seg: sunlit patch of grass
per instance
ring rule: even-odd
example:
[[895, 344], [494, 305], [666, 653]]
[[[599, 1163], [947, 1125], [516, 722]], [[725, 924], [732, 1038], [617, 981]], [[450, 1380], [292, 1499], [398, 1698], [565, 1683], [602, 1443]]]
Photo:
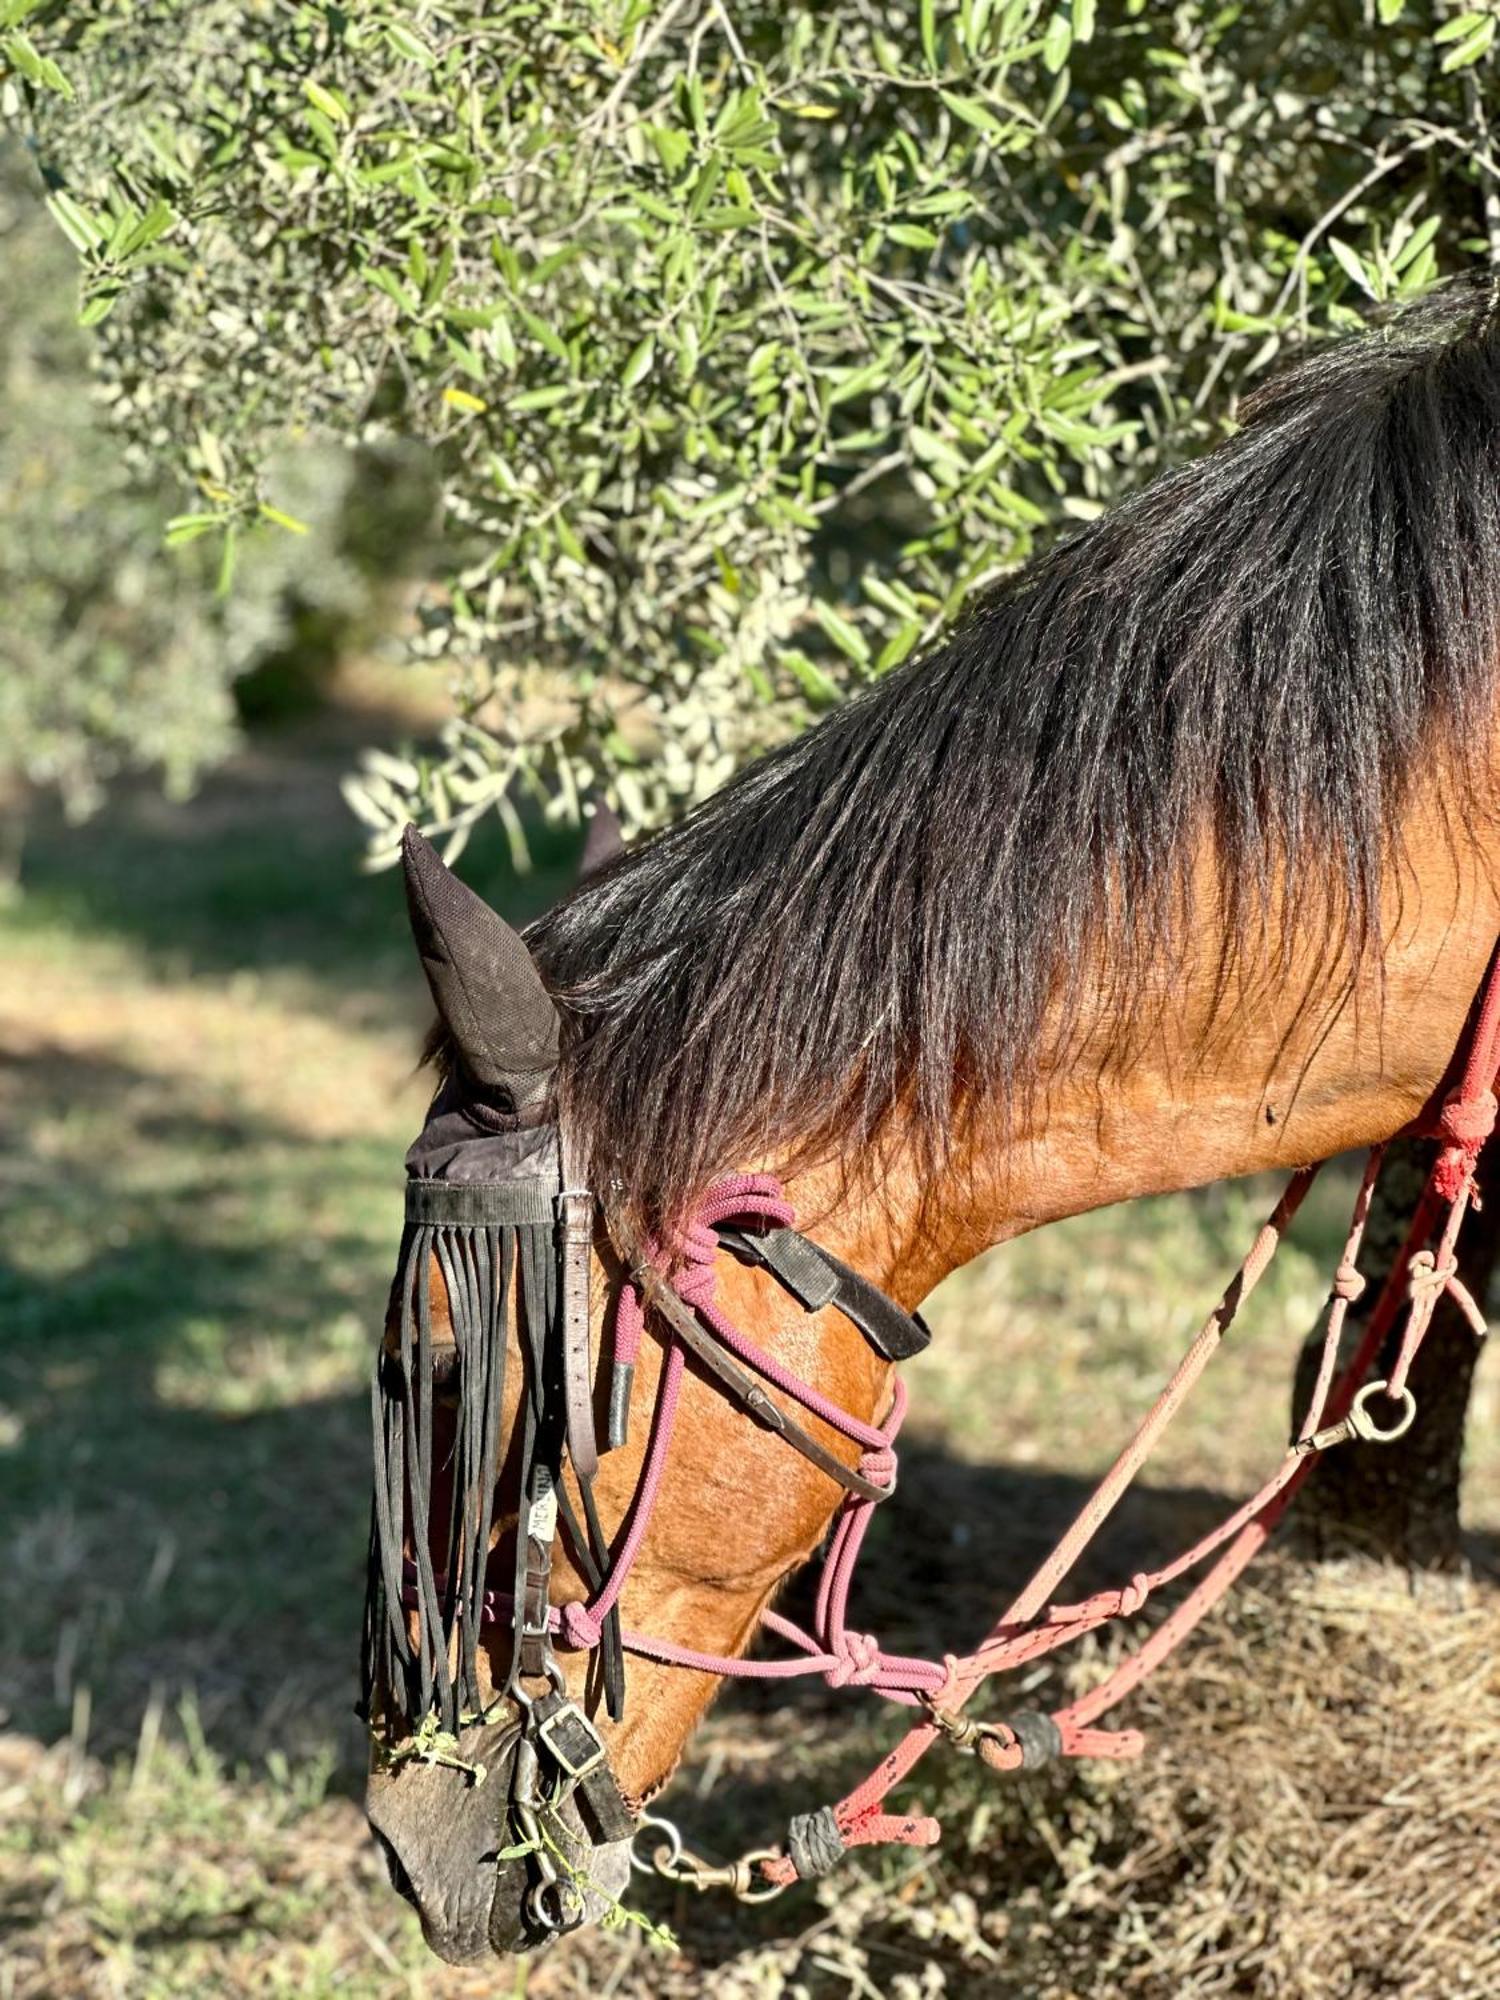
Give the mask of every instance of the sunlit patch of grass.
[[178, 1352], [160, 1362], [155, 1373], [155, 1395], [162, 1404], [238, 1417], [341, 1394], [368, 1363], [371, 1325], [352, 1313], [325, 1320], [317, 1342], [288, 1340], [259, 1330], [247, 1334], [219, 1319], [184, 1323]]
[[29, 1997], [122, 1993], [152, 1997], [245, 1994], [402, 1996], [439, 1990], [424, 1981], [424, 1951], [416, 1925], [390, 1893], [354, 1805], [329, 1794], [330, 1763], [326, 1754], [295, 1764], [274, 1755], [259, 1767], [228, 1767], [210, 1750], [189, 1708], [171, 1735], [106, 1774], [95, 1767], [80, 1785], [62, 1758], [38, 1759], [28, 1787], [30, 1811], [0, 1824], [0, 1896], [12, 1912], [4, 1991]]

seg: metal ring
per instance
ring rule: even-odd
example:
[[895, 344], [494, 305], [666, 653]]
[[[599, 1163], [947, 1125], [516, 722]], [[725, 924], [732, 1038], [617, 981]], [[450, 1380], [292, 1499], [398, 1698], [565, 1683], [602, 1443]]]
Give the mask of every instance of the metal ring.
[[[650, 1876], [678, 1867], [683, 1857], [682, 1836], [675, 1823], [662, 1817], [643, 1812], [640, 1816], [637, 1827], [631, 1838], [630, 1864], [640, 1872]], [[656, 1846], [649, 1858], [643, 1859], [636, 1852], [637, 1843], [651, 1830], [665, 1836], [665, 1841]]]
[[[1416, 1401], [1410, 1389], [1404, 1386], [1395, 1396], [1391, 1395], [1388, 1380], [1376, 1380], [1367, 1384], [1357, 1393], [1350, 1407], [1349, 1422], [1354, 1434], [1363, 1441], [1374, 1443], [1391, 1443], [1403, 1437], [1411, 1427], [1416, 1414]], [[1378, 1393], [1399, 1404], [1398, 1413], [1392, 1423], [1383, 1428], [1369, 1412], [1368, 1403]]]
[[538, 1882], [528, 1891], [524, 1901], [524, 1912], [529, 1922], [542, 1931], [561, 1932], [567, 1928], [571, 1911], [582, 1906], [582, 1899], [576, 1887], [558, 1880]]
[[[780, 1896], [790, 1884], [763, 1881], [759, 1888], [736, 1887], [733, 1893], [739, 1902], [749, 1905], [766, 1903]], [[776, 1849], [749, 1850], [741, 1859], [739, 1866], [747, 1871], [748, 1880], [753, 1880], [755, 1866], [762, 1861], [780, 1859]]]

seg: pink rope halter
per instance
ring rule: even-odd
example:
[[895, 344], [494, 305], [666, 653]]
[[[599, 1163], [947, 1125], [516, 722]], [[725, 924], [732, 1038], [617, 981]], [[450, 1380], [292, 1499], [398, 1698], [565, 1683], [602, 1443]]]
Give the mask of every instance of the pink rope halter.
[[[765, 1613], [764, 1626], [801, 1650], [802, 1658], [751, 1661], [702, 1651], [626, 1629], [621, 1638], [628, 1651], [669, 1664], [731, 1677], [769, 1680], [821, 1673], [831, 1686], [860, 1685], [908, 1703], [942, 1683], [943, 1669], [883, 1651], [875, 1640], [846, 1626], [847, 1604], [855, 1566], [875, 1502], [849, 1494], [839, 1510], [824, 1566], [812, 1631], [775, 1612]], [[858, 1469], [867, 1479], [888, 1490], [895, 1480], [895, 1440], [907, 1407], [905, 1387], [897, 1380], [891, 1409], [882, 1426], [856, 1419], [769, 1354], [727, 1318], [716, 1300], [717, 1227], [792, 1226], [794, 1212], [772, 1175], [730, 1176], [711, 1185], [678, 1243], [673, 1266], [673, 1287], [735, 1356], [811, 1414], [862, 1448]], [[622, 1535], [611, 1555], [607, 1579], [591, 1601], [555, 1607], [555, 1630], [565, 1645], [590, 1648], [598, 1644], [604, 1619], [618, 1602], [652, 1520], [675, 1427], [685, 1356], [682, 1344], [669, 1334], [645, 1458]], [[646, 1317], [639, 1290], [628, 1280], [620, 1290], [611, 1333], [616, 1364], [635, 1362]]]

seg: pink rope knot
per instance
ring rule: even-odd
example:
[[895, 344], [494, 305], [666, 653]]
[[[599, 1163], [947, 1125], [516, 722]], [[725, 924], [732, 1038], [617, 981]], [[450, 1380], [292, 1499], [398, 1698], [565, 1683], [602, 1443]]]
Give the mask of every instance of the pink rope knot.
[[836, 1663], [825, 1673], [825, 1681], [832, 1688], [842, 1688], [849, 1685], [868, 1686], [879, 1677], [882, 1665], [881, 1648], [874, 1636], [853, 1631], [844, 1631], [835, 1643]]
[[1124, 1586], [1099, 1591], [1075, 1604], [1053, 1603], [1048, 1605], [1044, 1614], [1046, 1624], [1053, 1627], [1097, 1624], [1111, 1618], [1132, 1616], [1144, 1606], [1157, 1582], [1147, 1572], [1137, 1572]]
[[1497, 1116], [1497, 1100], [1493, 1091], [1486, 1090], [1472, 1097], [1464, 1097], [1455, 1092], [1444, 1103], [1438, 1122], [1438, 1132], [1445, 1142], [1434, 1169], [1432, 1185], [1439, 1198], [1450, 1203], [1456, 1201], [1469, 1183], [1484, 1144], [1494, 1130]]
[[1432, 1249], [1424, 1249], [1414, 1254], [1409, 1261], [1407, 1273], [1407, 1297], [1414, 1303], [1428, 1296], [1439, 1296], [1455, 1278], [1457, 1270], [1456, 1258], [1450, 1256], [1439, 1264]]
[[1438, 1199], [1450, 1204], [1456, 1202], [1469, 1184], [1477, 1161], [1478, 1149], [1449, 1144], [1443, 1147], [1434, 1166], [1431, 1185]]
[[929, 1695], [923, 1697], [925, 1705], [933, 1709], [947, 1709], [953, 1706], [960, 1696], [960, 1662], [958, 1656], [950, 1652], [942, 1655], [943, 1679]]
[[859, 1461], [858, 1469], [862, 1477], [874, 1484], [887, 1488], [894, 1484], [898, 1463], [897, 1453], [893, 1445], [887, 1444], [882, 1447], [864, 1452]]
[[1145, 1572], [1137, 1572], [1119, 1592], [1118, 1616], [1131, 1617], [1144, 1606], [1151, 1592], [1151, 1580]]
[[713, 1302], [716, 1288], [716, 1261], [720, 1246], [716, 1232], [720, 1225], [732, 1221], [753, 1231], [759, 1226], [789, 1227], [794, 1220], [794, 1211], [775, 1176], [767, 1174], [726, 1176], [710, 1185], [686, 1226], [668, 1246], [653, 1244], [647, 1250], [653, 1264], [669, 1276], [680, 1298], [696, 1308]]
[[570, 1601], [560, 1607], [560, 1635], [565, 1645], [585, 1650], [592, 1650], [598, 1646], [601, 1636], [601, 1626], [584, 1602]]
[[[713, 1304], [716, 1292], [717, 1226], [731, 1219], [748, 1226], [788, 1227], [796, 1216], [774, 1175], [757, 1174], [726, 1177], [710, 1185], [690, 1221], [668, 1246], [653, 1240], [645, 1248], [651, 1266], [670, 1277], [679, 1298], [697, 1310]], [[628, 1281], [622, 1288], [615, 1310], [612, 1351], [616, 1364], [629, 1364], [637, 1359], [644, 1329], [644, 1313], [638, 1288]]]
[[701, 1308], [712, 1303], [716, 1292], [716, 1276], [715, 1261], [719, 1242], [713, 1230], [696, 1219], [674, 1245], [675, 1255], [673, 1275], [674, 1288], [681, 1299], [694, 1308]]
[[1332, 1286], [1333, 1296], [1348, 1303], [1354, 1303], [1363, 1295], [1367, 1282], [1365, 1277], [1352, 1262], [1344, 1261], [1337, 1268]]
[[1441, 1264], [1429, 1248], [1415, 1253], [1409, 1261], [1407, 1273], [1407, 1297], [1414, 1306], [1430, 1298], [1435, 1302], [1444, 1292], [1451, 1298], [1478, 1338], [1485, 1338], [1488, 1330], [1483, 1314], [1473, 1296], [1459, 1277], [1456, 1256], [1450, 1254]]

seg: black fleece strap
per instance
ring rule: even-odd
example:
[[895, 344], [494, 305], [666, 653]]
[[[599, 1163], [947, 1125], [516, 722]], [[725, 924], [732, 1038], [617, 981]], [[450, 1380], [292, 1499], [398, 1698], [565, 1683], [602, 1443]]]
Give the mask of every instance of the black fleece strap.
[[405, 1191], [406, 1219], [411, 1223], [465, 1227], [499, 1227], [553, 1226], [556, 1218], [555, 1189], [542, 1177], [504, 1181], [451, 1181], [436, 1179], [408, 1179]]

